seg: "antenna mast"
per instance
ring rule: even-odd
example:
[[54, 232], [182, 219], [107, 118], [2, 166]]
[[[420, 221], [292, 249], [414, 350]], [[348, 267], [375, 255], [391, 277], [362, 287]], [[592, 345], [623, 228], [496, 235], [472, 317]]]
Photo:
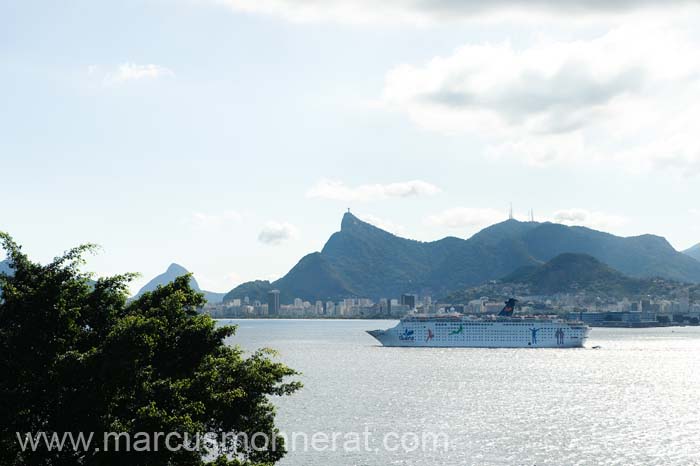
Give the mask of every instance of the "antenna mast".
[[511, 201], [509, 211], [509, 220], [513, 220], [514, 219], [513, 210], [513, 206]]

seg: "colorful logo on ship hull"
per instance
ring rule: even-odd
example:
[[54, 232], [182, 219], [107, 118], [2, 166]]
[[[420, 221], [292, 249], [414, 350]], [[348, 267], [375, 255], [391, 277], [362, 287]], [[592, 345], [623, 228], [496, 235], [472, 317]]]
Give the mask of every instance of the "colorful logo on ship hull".
[[415, 333], [413, 330], [405, 329], [404, 330], [403, 334], [399, 334], [399, 340], [404, 341], [415, 341]]

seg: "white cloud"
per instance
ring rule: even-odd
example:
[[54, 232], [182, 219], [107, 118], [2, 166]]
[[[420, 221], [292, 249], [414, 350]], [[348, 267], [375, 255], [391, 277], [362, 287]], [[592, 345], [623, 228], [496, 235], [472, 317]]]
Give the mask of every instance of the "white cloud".
[[479, 208], [458, 207], [441, 211], [443, 212], [426, 217], [425, 223], [432, 226], [446, 227], [452, 229], [469, 229], [482, 228], [506, 220], [507, 218], [504, 212], [489, 208]]
[[358, 216], [360, 219], [377, 227], [381, 229], [389, 232], [399, 236], [407, 236], [407, 230], [405, 226], [396, 223], [390, 220], [378, 217], [373, 215], [367, 214], [362, 214]]
[[610, 231], [625, 225], [628, 223], [628, 219], [622, 216], [609, 214], [602, 212], [573, 208], [575, 209], [562, 210], [558, 211], [553, 214], [553, 222], [571, 226], [585, 226], [597, 230]]
[[[104, 85], [117, 85], [131, 81], [148, 80], [152, 80], [164, 77], [171, 77], [175, 75], [173, 71], [168, 68], [154, 64], [146, 64], [142, 65], [131, 63], [124, 63], [119, 65], [114, 69], [106, 70], [102, 73], [103, 75], [102, 81]], [[97, 65], [90, 65], [88, 68], [88, 75], [94, 75], [99, 74], [103, 68]]]
[[700, 140], [695, 136], [700, 109], [687, 103], [696, 101], [700, 95], [700, 56], [695, 43], [680, 29], [638, 25], [615, 29], [593, 40], [564, 42], [544, 41], [522, 50], [509, 43], [495, 44], [469, 44], [458, 49], [450, 56], [435, 58], [423, 65], [403, 64], [387, 73], [382, 99], [384, 107], [405, 113], [419, 125], [430, 130], [448, 133], [469, 133], [485, 142], [491, 154], [503, 157], [517, 156], [532, 164], [549, 164], [560, 161], [614, 162], [632, 169], [669, 168], [691, 174], [700, 172]]
[[282, 223], [271, 221], [272, 222], [267, 222], [258, 235], [258, 240], [264, 244], [273, 245], [277, 245], [292, 239], [296, 239], [299, 235], [298, 230], [294, 225], [287, 223]]
[[325, 179], [320, 181], [309, 190], [305, 195], [309, 198], [314, 198], [341, 201], [371, 201], [392, 198], [403, 198], [434, 195], [441, 191], [438, 187], [424, 181], [418, 180], [385, 184], [370, 184], [350, 187], [339, 181]]
[[543, 14], [587, 16], [592, 15], [597, 16], [649, 9], [660, 10], [668, 10], [680, 6], [694, 4], [693, 0], [667, 0], [661, 4], [656, 0], [495, 0], [488, 1], [476, 0], [317, 0], [216, 0], [239, 11], [268, 14], [282, 17], [294, 21], [322, 21], [327, 20], [354, 23], [402, 23], [427, 24], [468, 19], [496, 13], [510, 13], [520, 16], [538, 14]]
[[198, 227], [207, 229], [220, 228], [234, 224], [240, 223], [242, 216], [239, 212], [232, 210], [229, 210], [217, 213], [193, 212], [189, 220], [192, 224]]

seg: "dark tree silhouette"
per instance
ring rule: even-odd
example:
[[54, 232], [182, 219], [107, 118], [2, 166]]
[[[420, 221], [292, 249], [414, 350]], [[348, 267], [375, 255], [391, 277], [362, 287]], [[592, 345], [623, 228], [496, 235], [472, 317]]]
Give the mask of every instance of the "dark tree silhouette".
[[[284, 444], [274, 423], [274, 408], [269, 397], [288, 395], [300, 388], [299, 382], [287, 380], [297, 372], [274, 360], [272, 350], [260, 350], [246, 358], [239, 347], [226, 345], [224, 340], [235, 334], [234, 326], [218, 327], [210, 317], [196, 313], [204, 297], [190, 288], [188, 275], [132, 301], [127, 301], [127, 285], [134, 275], [128, 274], [94, 280], [80, 269], [85, 254], [95, 250], [93, 244], [74, 248], [45, 266], [31, 261], [9, 235], [0, 232], [0, 243], [7, 254], [12, 274], [0, 273], [0, 465], [43, 465], [50, 466], [99, 465], [271, 465], [285, 454]], [[36, 452], [22, 451], [16, 434], [91, 433], [100, 448], [105, 433], [167, 433], [190, 434], [189, 447], [193, 448], [196, 433], [240, 433], [195, 451], [169, 451], [161, 445], [157, 452], [118, 451], [82, 451], [66, 447], [61, 452], [40, 448]], [[244, 433], [251, 437], [256, 432], [276, 441], [255, 448], [240, 441]]]

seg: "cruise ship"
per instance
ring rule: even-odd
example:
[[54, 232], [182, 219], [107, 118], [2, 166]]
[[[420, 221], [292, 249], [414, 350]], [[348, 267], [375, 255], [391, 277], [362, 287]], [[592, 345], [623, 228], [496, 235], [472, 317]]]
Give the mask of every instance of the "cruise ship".
[[461, 347], [484, 348], [572, 348], [583, 347], [591, 328], [580, 322], [553, 318], [523, 317], [513, 316], [516, 300], [510, 299], [499, 314], [482, 317], [470, 316], [455, 313], [427, 315], [414, 314], [401, 319], [398, 325], [388, 330], [372, 330], [367, 332], [384, 346], [397, 347]]

